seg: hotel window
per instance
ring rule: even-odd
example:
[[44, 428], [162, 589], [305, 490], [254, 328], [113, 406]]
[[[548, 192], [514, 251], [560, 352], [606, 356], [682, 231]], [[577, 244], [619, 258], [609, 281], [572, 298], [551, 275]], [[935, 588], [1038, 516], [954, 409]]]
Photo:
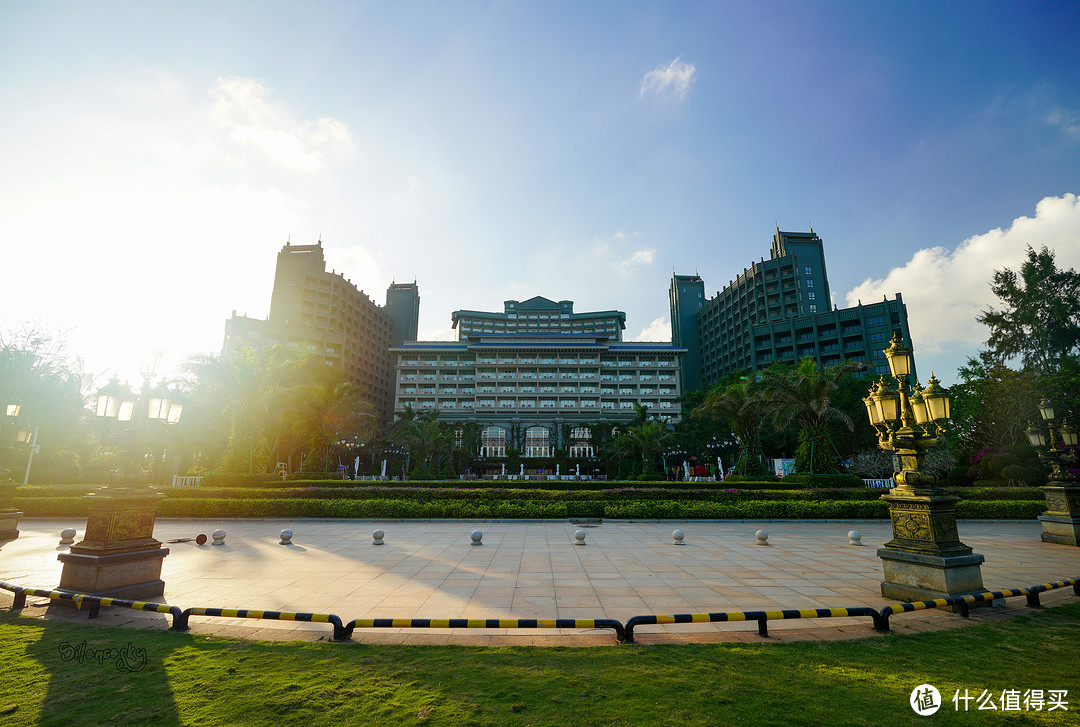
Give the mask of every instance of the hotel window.
[[805, 274], [808, 275], [812, 275], [812, 267], [810, 266], [806, 266], [805, 269]]
[[539, 426], [533, 426], [526, 429], [525, 453], [524, 457], [547, 457], [551, 455], [549, 430], [545, 427]]
[[814, 282], [812, 278], [806, 280], [806, 285], [809, 289], [814, 287]]
[[506, 457], [506, 440], [507, 434], [504, 428], [496, 426], [492, 426], [484, 429], [481, 436], [481, 446], [480, 457]]
[[586, 427], [577, 427], [572, 430], [571, 439], [570, 456], [576, 458], [593, 456], [593, 448], [591, 444], [591, 430]]

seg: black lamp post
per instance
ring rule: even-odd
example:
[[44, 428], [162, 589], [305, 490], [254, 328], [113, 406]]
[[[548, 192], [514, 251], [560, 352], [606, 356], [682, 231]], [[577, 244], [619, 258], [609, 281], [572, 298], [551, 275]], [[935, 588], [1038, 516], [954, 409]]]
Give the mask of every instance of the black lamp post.
[[[19, 535], [18, 524], [19, 519], [23, 514], [14, 505], [16, 482], [4, 475], [4, 481], [0, 483], [0, 541], [16, 539]], [[14, 451], [15, 447], [8, 447], [8, 442], [16, 441], [21, 438], [17, 431], [7, 431], [17, 429], [17, 418], [21, 411], [21, 405], [17, 403], [9, 403], [4, 406], [4, 414], [5, 426], [3, 447]], [[27, 478], [29, 473], [29, 461], [27, 471]]]
[[1038, 517], [1044, 529], [1041, 538], [1044, 542], [1080, 546], [1080, 481], [1069, 471], [1069, 465], [1077, 463], [1077, 453], [1067, 451], [1076, 447], [1078, 440], [1077, 433], [1065, 422], [1056, 425], [1057, 419], [1053, 404], [1044, 399], [1040, 405], [1040, 415], [1044, 428], [1032, 424], [1026, 432], [1030, 443], [1036, 449], [1041, 462], [1050, 467], [1051, 472], [1048, 485], [1042, 487], [1047, 503], [1047, 511]]
[[179, 422], [183, 411], [183, 403], [163, 383], [152, 390], [147, 378], [140, 393], [136, 393], [114, 378], [98, 392], [95, 412], [100, 421], [115, 422], [114, 435], [121, 450], [122, 472], [126, 480], [139, 476], [132, 471], [134, 463], [141, 457], [149, 456], [152, 461], [150, 478], [160, 484], [165, 476], [164, 467], [168, 455], [167, 438], [169, 427]]
[[[59, 589], [94, 595], [136, 599], [148, 598], [163, 595], [165, 583], [160, 578], [163, 559], [169, 552], [153, 535], [158, 503], [164, 496], [150, 487], [105, 487], [86, 496], [89, 511], [83, 540], [71, 546], [69, 552], [57, 555], [63, 566]], [[165, 428], [179, 421], [184, 406], [162, 385], [152, 390], [147, 376], [141, 392], [137, 395], [114, 379], [99, 391], [94, 412], [103, 422], [114, 421], [125, 465], [134, 461], [149, 446], [156, 470], [159, 451], [164, 452]]]
[[939, 485], [937, 477], [922, 471], [925, 452], [942, 444], [943, 426], [950, 418], [949, 399], [932, 374], [926, 389], [909, 386], [912, 367], [912, 352], [895, 334], [885, 354], [898, 388], [891, 390], [882, 378], [864, 400], [870, 422], [877, 432], [880, 448], [893, 453], [896, 486], [881, 498], [889, 504], [893, 537], [877, 554], [882, 559], [885, 579], [881, 584], [882, 596], [899, 600], [922, 600], [978, 592], [983, 589], [980, 566], [984, 558], [958, 539], [955, 504], [960, 498], [947, 494]]

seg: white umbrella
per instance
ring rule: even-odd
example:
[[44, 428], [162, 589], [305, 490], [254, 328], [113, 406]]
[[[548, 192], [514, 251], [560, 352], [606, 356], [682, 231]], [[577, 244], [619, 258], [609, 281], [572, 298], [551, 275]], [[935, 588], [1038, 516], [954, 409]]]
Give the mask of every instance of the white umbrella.
[[387, 461], [385, 458], [382, 462], [381, 473], [381, 477], [385, 478], [386, 476], [386, 471]]
[[360, 457], [356, 456], [354, 463], [354, 479], [359, 479], [359, 473]]

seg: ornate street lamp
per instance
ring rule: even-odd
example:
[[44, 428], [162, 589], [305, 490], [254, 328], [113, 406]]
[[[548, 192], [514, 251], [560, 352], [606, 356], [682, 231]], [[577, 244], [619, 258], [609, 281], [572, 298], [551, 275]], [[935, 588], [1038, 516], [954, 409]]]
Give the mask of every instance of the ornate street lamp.
[[[85, 496], [89, 510], [84, 538], [57, 557], [63, 564], [59, 589], [94, 595], [136, 599], [143, 599], [163, 595], [165, 583], [160, 578], [163, 560], [169, 552], [153, 535], [158, 503], [164, 496], [151, 487], [106, 487]], [[120, 423], [130, 441], [132, 457], [138, 453], [138, 433], [155, 440], [161, 435], [151, 430], [178, 422], [183, 407], [163, 385], [152, 391], [146, 378], [141, 394], [135, 394], [115, 378], [99, 391], [94, 412], [102, 420], [113, 420]]]
[[898, 388], [892, 390], [882, 377], [871, 389], [864, 401], [871, 426], [877, 431], [880, 448], [893, 453], [896, 486], [881, 498], [889, 504], [893, 537], [877, 554], [882, 559], [885, 578], [881, 585], [882, 596], [899, 600], [924, 600], [982, 591], [983, 587], [980, 566], [984, 558], [958, 539], [954, 504], [961, 498], [946, 493], [939, 485], [937, 477], [922, 470], [926, 451], [941, 445], [944, 427], [950, 416], [949, 399], [932, 374], [926, 389], [909, 386], [912, 369], [912, 349], [903, 344], [898, 334], [894, 334], [890, 347], [884, 351]]
[[1051, 469], [1049, 483], [1042, 487], [1047, 503], [1047, 511], [1038, 517], [1043, 526], [1042, 541], [1075, 546], [1080, 546], [1080, 481], [1069, 471], [1069, 465], [1077, 462], [1076, 448], [1078, 440], [1077, 433], [1066, 423], [1056, 425], [1055, 409], [1049, 401], [1043, 400], [1038, 408], [1046, 431], [1033, 423], [1026, 432], [1029, 442], [1037, 451], [1040, 461]]

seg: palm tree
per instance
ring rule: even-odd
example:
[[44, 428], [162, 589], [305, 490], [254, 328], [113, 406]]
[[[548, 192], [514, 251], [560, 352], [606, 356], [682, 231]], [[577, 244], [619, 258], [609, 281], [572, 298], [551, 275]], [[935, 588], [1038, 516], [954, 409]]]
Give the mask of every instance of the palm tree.
[[667, 431], [663, 422], [652, 420], [626, 427], [615, 437], [615, 450], [624, 456], [641, 456], [642, 474], [650, 474], [654, 472], [653, 463], [656, 456], [662, 452], [673, 438], [673, 434]]
[[406, 411], [392, 427], [388, 438], [393, 444], [406, 448], [413, 459], [413, 469], [422, 474], [432, 474], [440, 472], [451, 453], [453, 437], [448, 426], [437, 420], [437, 412], [425, 412], [417, 415], [407, 406]]
[[195, 356], [185, 361], [184, 368], [189, 377], [185, 414], [192, 425], [188, 431], [199, 432], [198, 444], [203, 448], [212, 469], [224, 472], [265, 472], [273, 445], [280, 443], [290, 428], [286, 416], [288, 395], [298, 384], [296, 372], [303, 360], [281, 348], [272, 348], [263, 353], [242, 347], [226, 356]]
[[804, 357], [795, 368], [774, 367], [767, 370], [763, 379], [763, 394], [772, 417], [780, 429], [794, 423], [799, 426], [798, 445], [796, 452], [796, 471], [813, 473], [839, 473], [839, 460], [828, 433], [830, 425], [838, 423], [853, 431], [853, 424], [849, 416], [832, 405], [831, 397], [842, 379], [864, 369], [865, 363], [847, 362], [833, 366], [820, 367], [812, 357]]
[[341, 373], [337, 381], [317, 383], [301, 388], [298, 392], [299, 403], [293, 413], [295, 429], [308, 446], [309, 452], [302, 468], [304, 472], [327, 472], [333, 463], [330, 459], [330, 450], [341, 442], [354, 439], [366, 440], [373, 432], [375, 421], [374, 408], [365, 399], [361, 388], [345, 380]]
[[750, 380], [741, 380], [721, 389], [717, 388], [710, 392], [699, 406], [691, 412], [691, 417], [716, 419], [727, 423], [740, 446], [740, 452], [735, 465], [736, 471], [741, 474], [762, 474], [767, 471], [762, 462], [760, 438], [761, 430], [766, 414], [766, 403], [758, 387]]

